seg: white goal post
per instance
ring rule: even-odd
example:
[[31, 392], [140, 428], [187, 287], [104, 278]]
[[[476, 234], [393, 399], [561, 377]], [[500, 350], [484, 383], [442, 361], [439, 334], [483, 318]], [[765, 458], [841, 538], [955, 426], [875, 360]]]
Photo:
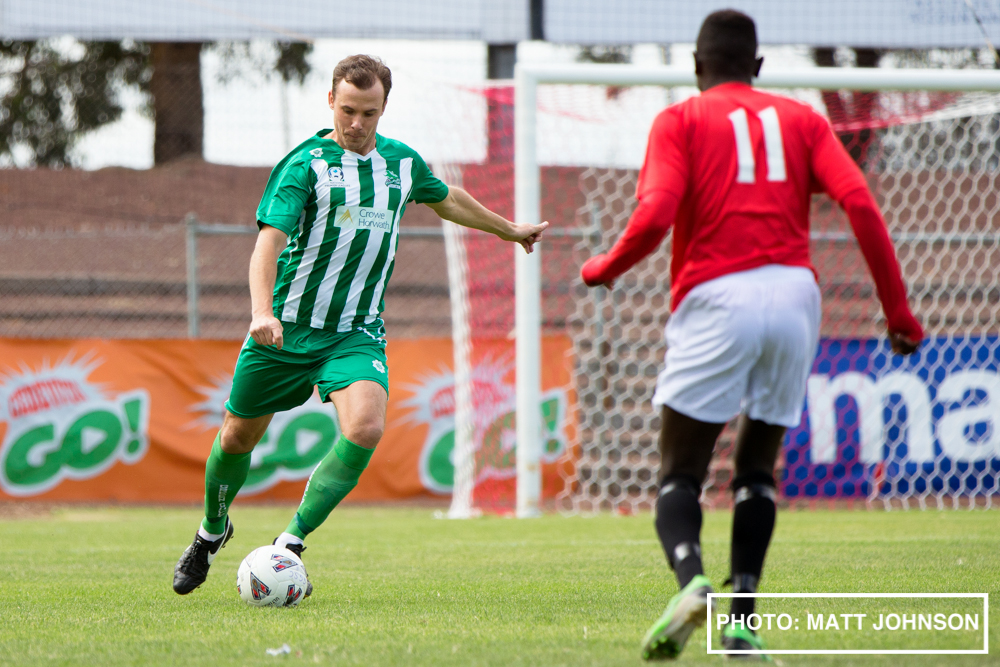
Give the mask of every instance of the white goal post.
[[[614, 86], [648, 86], [689, 87], [695, 85], [694, 72], [675, 68], [592, 64], [548, 66], [518, 64], [515, 69], [515, 212], [517, 222], [535, 224], [540, 221], [541, 193], [540, 167], [537, 156], [537, 89], [540, 84], [590, 84]], [[532, 517], [540, 514], [542, 430], [539, 408], [541, 397], [540, 373], [541, 363], [541, 259], [545, 247], [543, 241], [533, 254], [527, 255], [517, 248], [515, 253], [516, 391], [517, 494], [516, 516]], [[1000, 70], [961, 70], [818, 68], [763, 73], [756, 83], [761, 88], [805, 88], [825, 90], [884, 91], [1000, 92]]]

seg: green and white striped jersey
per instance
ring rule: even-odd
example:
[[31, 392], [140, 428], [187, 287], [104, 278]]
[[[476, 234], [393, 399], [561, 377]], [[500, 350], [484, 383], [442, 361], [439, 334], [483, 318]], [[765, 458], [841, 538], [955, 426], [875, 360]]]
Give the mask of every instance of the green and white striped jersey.
[[278, 320], [344, 333], [359, 327], [381, 329], [385, 289], [393, 269], [400, 222], [407, 202], [439, 202], [448, 195], [448, 187], [432, 174], [420, 155], [403, 143], [376, 135], [376, 148], [364, 156], [343, 149], [333, 140], [322, 138], [333, 131], [326, 128], [297, 147], [273, 169], [257, 212], [258, 225], [268, 224], [286, 233], [290, 240], [278, 260], [273, 309]]

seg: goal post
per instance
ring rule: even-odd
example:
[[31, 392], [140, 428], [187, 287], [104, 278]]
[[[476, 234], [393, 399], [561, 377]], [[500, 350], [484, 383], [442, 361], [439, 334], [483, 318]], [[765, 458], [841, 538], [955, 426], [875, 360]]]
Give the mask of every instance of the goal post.
[[[541, 423], [538, 412], [541, 401], [541, 243], [529, 254], [515, 247], [515, 347], [516, 435], [516, 515], [520, 518], [531, 518], [540, 515], [541, 488]], [[519, 65], [515, 70], [515, 220], [525, 224], [540, 224], [540, 180], [535, 150], [536, 130], [536, 84], [528, 68]]]
[[[666, 67], [590, 64], [547, 66], [519, 63], [515, 69], [515, 145], [514, 168], [516, 217], [519, 222], [534, 224], [540, 221], [542, 200], [541, 173], [538, 152], [538, 86], [553, 84], [579, 84], [624, 87], [641, 86], [692, 87], [696, 84], [693, 71]], [[530, 256], [518, 251], [515, 256], [516, 288], [516, 379], [517, 517], [537, 516], [541, 503], [541, 476], [542, 431], [539, 417], [542, 322], [542, 258], [545, 251], [545, 243]], [[939, 93], [1000, 92], [1000, 72], [989, 70], [872, 69], [850, 68], [817, 68], [811, 69], [765, 72], [754, 82], [761, 89], [810, 89], [822, 91], [922, 91]], [[875, 495], [885, 484], [896, 497], [916, 493], [912, 475], [924, 470], [928, 476], [927, 489], [919, 499], [922, 507], [926, 497], [937, 495], [938, 499], [950, 493], [951, 480], [962, 470], [961, 446], [950, 447], [934, 460], [948, 459], [948, 470], [940, 474], [933, 466], [933, 455], [917, 460], [917, 468], [897, 462], [895, 469], [887, 460], [876, 463], [874, 451], [882, 452], [884, 446], [890, 448], [889, 459], [894, 450], [882, 441], [868, 443], [863, 439], [880, 438], [882, 429], [887, 433], [893, 426], [888, 422], [884, 425], [870, 414], [877, 408], [897, 413], [901, 410], [894, 396], [902, 396], [904, 402], [914, 395], [912, 388], [904, 387], [896, 379], [882, 383], [881, 389], [866, 389], [877, 405], [862, 408], [859, 393], [852, 394], [858, 403], [858, 412], [866, 411], [860, 448], [865, 451], [857, 458], [865, 464], [862, 474]], [[941, 297], [930, 284], [942, 280], [952, 287], [963, 279], [950, 275], [942, 279], [938, 276], [920, 280], [925, 291], [910, 297], [934, 304], [937, 322], [928, 322], [928, 338], [952, 335], [956, 329], [946, 326], [957, 317], [962, 322], [968, 313], [943, 312], [937, 305], [943, 299], [957, 308], [954, 295]], [[932, 249], [915, 254], [914, 265], [931, 262], [929, 254], [937, 244], [951, 245], [965, 242], [968, 230], [955, 229], [947, 234], [893, 233], [898, 252], [900, 242], [923, 243]], [[971, 402], [976, 408], [978, 396], [984, 392], [989, 396], [989, 387], [983, 388], [972, 380], [971, 399], [968, 390], [957, 385], [942, 393], [942, 387], [935, 388], [942, 396], [949, 391], [954, 403]], [[992, 341], [997, 334], [997, 315], [982, 314], [982, 306], [977, 306], [974, 314], [980, 326], [969, 329], [982, 333], [982, 339]], [[995, 464], [987, 464], [983, 473], [978, 463], [971, 467], [980, 471], [976, 480], [985, 481], [975, 488], [989, 496], [997, 493]], [[926, 422], [930, 431], [931, 415], [913, 415], [916, 410], [930, 410], [930, 403], [915, 399], [908, 403], [910, 431], [914, 422]], [[840, 244], [849, 238], [841, 231], [813, 232], [813, 240]], [[982, 234], [976, 249], [991, 245], [995, 250], [1000, 240], [994, 230]], [[969, 295], [980, 289], [979, 299], [993, 304], [993, 311], [999, 310], [980, 286], [966, 287]], [[911, 200], [916, 201], [919, 197], [912, 188], [902, 191], [903, 207]], [[964, 422], [948, 422], [952, 433], [964, 425], [982, 423], [968, 420]], [[980, 258], [976, 262], [986, 262], [985, 271], [999, 259], [994, 252], [984, 260]], [[996, 343], [975, 343], [996, 357]], [[883, 336], [870, 339], [877, 349], [887, 348]], [[834, 401], [840, 395], [827, 387], [826, 400]], [[649, 128], [634, 127], [634, 131], [643, 133], [643, 141]], [[1000, 403], [1000, 384], [992, 401]], [[990, 427], [994, 433], [1000, 429], [1000, 419]], [[995, 459], [1000, 459], [1000, 439], [995, 445], [997, 452]], [[905, 431], [908, 426], [897, 423], [894, 428]], [[578, 479], [572, 483], [581, 489], [585, 484]], [[895, 362], [882, 360], [888, 369]], [[1000, 106], [990, 113], [1000, 115]], [[611, 240], [606, 234], [603, 240], [605, 245]], [[874, 294], [862, 295], [874, 301]], [[941, 169], [948, 167], [942, 157]], [[915, 276], [909, 275], [906, 280], [913, 281]], [[631, 473], [621, 476], [627, 481]], [[661, 357], [653, 362], [663, 364]], [[995, 143], [1000, 148], [1000, 135]], [[965, 459], [967, 469], [972, 464]], [[911, 442], [910, 452], [916, 451]], [[988, 377], [983, 382], [993, 382]]]

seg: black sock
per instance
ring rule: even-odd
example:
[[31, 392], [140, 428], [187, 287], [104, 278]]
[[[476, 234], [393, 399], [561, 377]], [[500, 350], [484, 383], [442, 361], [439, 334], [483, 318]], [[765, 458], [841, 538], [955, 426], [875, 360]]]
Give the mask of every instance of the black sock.
[[677, 577], [680, 588], [684, 588], [696, 575], [703, 574], [700, 546], [700, 532], [702, 524], [702, 510], [699, 502], [700, 492], [700, 485], [694, 477], [686, 475], [669, 475], [661, 481], [661, 489], [657, 504], [655, 527], [667, 558]]
[[[739, 477], [733, 481], [734, 505], [731, 551], [731, 569], [734, 593], [756, 593], [767, 549], [774, 529], [776, 513], [774, 478], [764, 473], [751, 473]], [[731, 615], [747, 617], [754, 612], [755, 598], [732, 598]]]

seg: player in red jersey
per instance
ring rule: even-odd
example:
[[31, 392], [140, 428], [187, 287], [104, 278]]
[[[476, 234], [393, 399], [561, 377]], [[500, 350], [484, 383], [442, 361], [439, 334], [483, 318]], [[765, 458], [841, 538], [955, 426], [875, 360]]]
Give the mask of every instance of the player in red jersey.
[[[914, 353], [924, 333], [909, 309], [900, 270], [885, 224], [863, 176], [823, 117], [797, 101], [757, 91], [749, 85], [761, 68], [753, 19], [738, 11], [724, 10], [708, 15], [698, 35], [694, 62], [701, 95], [665, 109], [653, 124], [637, 190], [638, 203], [625, 232], [609, 253], [591, 258], [581, 268], [587, 285], [608, 284], [656, 249], [672, 226], [674, 231], [671, 270], [672, 314], [666, 331], [668, 351], [652, 402], [662, 408], [660, 445], [662, 466], [655, 530], [681, 589], [644, 639], [644, 659], [676, 658], [693, 629], [705, 621], [710, 582], [704, 575], [700, 553], [701, 508], [698, 500], [717, 438], [728, 420], [741, 414], [734, 454], [734, 508], [731, 557], [733, 592], [755, 593], [776, 516], [774, 467], [787, 428], [797, 427], [819, 335], [820, 296], [809, 254], [809, 213], [811, 193], [824, 191], [844, 208], [872, 275], [887, 318], [889, 339], [895, 353]], [[754, 611], [753, 598], [733, 598], [730, 623], [723, 631], [723, 645], [730, 650], [761, 650], [762, 640], [742, 622]]]

